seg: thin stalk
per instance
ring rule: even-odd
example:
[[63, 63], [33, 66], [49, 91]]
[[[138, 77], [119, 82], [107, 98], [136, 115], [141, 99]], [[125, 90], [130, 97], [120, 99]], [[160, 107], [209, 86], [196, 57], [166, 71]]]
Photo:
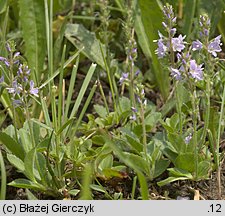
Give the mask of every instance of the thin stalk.
[[98, 84], [100, 92], [100, 94], [102, 95], [103, 101], [108, 115], [109, 113], [109, 109], [105, 95], [101, 84], [100, 80], [98, 80]]
[[[14, 105], [12, 101], [12, 108], [13, 120], [13, 124], [15, 133], [16, 141], [19, 142], [17, 130], [17, 126], [16, 128], [17, 123], [16, 119], [17, 119], [15, 106]], [[13, 52], [10, 52], [10, 66], [11, 82], [11, 86], [12, 84], [14, 79], [13, 70], [13, 63], [14, 65], [13, 60]]]
[[[136, 107], [135, 99], [134, 86], [134, 62], [135, 61], [131, 60], [130, 67], [130, 81], [129, 90], [131, 102], [131, 107]], [[132, 40], [134, 37], [134, 29], [132, 29]], [[127, 57], [130, 58], [130, 56]], [[131, 53], [130, 55], [132, 55]]]
[[60, 74], [59, 85], [59, 90], [58, 105], [58, 127], [61, 128], [62, 122], [62, 112], [63, 112], [62, 110], [64, 109], [63, 104], [63, 71], [64, 73], [63, 67], [65, 59], [66, 45], [64, 45], [63, 50], [63, 52], [61, 60]]
[[[54, 92], [57, 90], [53, 88], [55, 87], [54, 85], [51, 93], [52, 95], [51, 100], [52, 112], [53, 126], [55, 131], [58, 131], [57, 117], [56, 100], [55, 101], [56, 94], [55, 96], [56, 92]], [[62, 175], [61, 177], [61, 167], [59, 158], [60, 154], [60, 136], [56, 136], [55, 152], [57, 157], [56, 158], [56, 164], [59, 178], [61, 179]]]
[[[183, 128], [182, 119], [182, 112], [180, 103], [180, 99], [178, 91], [178, 83], [179, 82], [175, 81], [175, 96], [177, 101], [176, 105], [176, 109], [178, 113], [179, 121], [179, 131], [181, 135], [182, 133]], [[170, 48], [170, 59], [172, 68], [175, 68], [175, 62], [174, 53], [172, 45], [172, 38], [171, 33], [172, 32], [168, 31], [169, 41], [170, 45], [169, 50]], [[170, 19], [170, 25], [169, 29], [173, 28], [172, 27], [172, 23]]]
[[142, 102], [140, 105], [141, 106], [140, 109], [141, 107], [140, 111], [140, 115], [142, 127], [143, 139], [143, 150], [146, 160], [147, 158], [147, 144], [146, 129], [145, 123], [144, 110], [144, 106]]
[[178, 86], [178, 82], [176, 80], [175, 87], [175, 96], [177, 101], [176, 105], [177, 113], [178, 111], [179, 123], [179, 131], [181, 135], [183, 131], [183, 124], [182, 113], [180, 99]]
[[118, 113], [116, 112], [117, 110], [116, 102], [115, 98], [115, 94], [113, 84], [111, 75], [110, 70], [107, 63], [106, 59], [103, 52], [101, 44], [99, 44], [102, 56], [104, 63], [108, 78], [111, 92], [112, 92], [112, 98], [114, 106], [115, 113]]
[[206, 138], [207, 132], [209, 126], [210, 114], [210, 96], [211, 88], [210, 79], [209, 75], [207, 75], [206, 84], [206, 100], [207, 98], [206, 111], [205, 116], [204, 127], [200, 143], [199, 147], [199, 151], [200, 150], [204, 143]]
[[195, 166], [195, 177], [197, 181], [198, 178], [198, 148], [197, 131], [197, 122], [198, 116], [196, 100], [197, 100], [196, 93], [196, 88], [194, 85], [194, 89], [192, 97], [192, 101], [193, 117], [193, 134], [194, 150]]
[[130, 94], [131, 107], [136, 107], [135, 102], [134, 86], [134, 71], [133, 67], [134, 69], [133, 65], [131, 65], [130, 78], [129, 92]]
[[30, 135], [32, 143], [32, 144], [33, 149], [36, 145], [35, 144], [34, 136], [31, 123], [30, 119], [30, 115], [28, 107], [28, 105], [26, 97], [25, 98], [25, 107], [26, 117], [28, 124]]

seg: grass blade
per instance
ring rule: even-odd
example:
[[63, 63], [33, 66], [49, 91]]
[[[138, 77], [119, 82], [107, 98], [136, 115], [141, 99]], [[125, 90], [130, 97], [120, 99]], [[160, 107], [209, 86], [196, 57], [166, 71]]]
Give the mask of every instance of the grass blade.
[[0, 200], [5, 200], [6, 196], [6, 187], [7, 183], [6, 176], [6, 172], [5, 168], [4, 159], [2, 155], [1, 150], [0, 151], [0, 161], [1, 177], [1, 187], [0, 196]]
[[64, 113], [62, 113], [64, 108], [63, 105], [63, 74], [64, 72], [63, 67], [65, 59], [66, 45], [64, 45], [61, 61], [60, 73], [59, 84], [59, 88], [58, 105], [58, 127], [60, 128], [62, 124], [62, 117]]
[[88, 98], [87, 98], [82, 110], [77, 121], [76, 120], [76, 124], [74, 130], [73, 134], [74, 133], [75, 134], [78, 127], [80, 123], [83, 118], [84, 114], [85, 114], [89, 104], [90, 104], [92, 98], [95, 92], [97, 87], [97, 83], [95, 83], [95, 84], [92, 88], [90, 93], [89, 94]]
[[[44, 87], [52, 81], [55, 77], [59, 75], [60, 71], [59, 69], [57, 70], [56, 70], [54, 74], [50, 77], [39, 87], [40, 89]], [[79, 55], [82, 50], [83, 49], [79, 50], [68, 59], [65, 63], [63, 67], [63, 69], [65, 68], [70, 64], [71, 64], [72, 61]]]
[[77, 98], [73, 108], [71, 112], [70, 117], [71, 118], [75, 116], [78, 109], [80, 105], [87, 88], [89, 84], [94, 72], [96, 68], [96, 64], [94, 64], [92, 63], [91, 67], [90, 67], [83, 83]]
[[74, 66], [73, 67], [73, 68], [70, 80], [69, 88], [66, 101], [65, 116], [65, 118], [68, 118], [68, 113], [72, 97], [74, 87], [76, 79], [77, 72], [79, 61], [79, 55]]

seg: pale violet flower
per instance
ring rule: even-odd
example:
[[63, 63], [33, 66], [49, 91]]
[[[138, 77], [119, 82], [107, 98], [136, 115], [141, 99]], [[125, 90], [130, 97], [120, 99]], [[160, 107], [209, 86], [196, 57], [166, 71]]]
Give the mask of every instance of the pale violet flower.
[[32, 79], [30, 82], [30, 91], [29, 89], [30, 94], [35, 95], [33, 96], [39, 97], [38, 92], [39, 92], [38, 88], [34, 88], [34, 82]]
[[170, 33], [173, 37], [174, 36], [176, 32], [176, 28], [172, 28], [170, 31]]
[[184, 40], [186, 36], [179, 35], [178, 37], [172, 38], [172, 47], [174, 52], [179, 51], [177, 52], [181, 52], [185, 47], [184, 43], [185, 44], [186, 43], [182, 40]]
[[180, 71], [177, 69], [171, 68], [171, 76], [177, 80], [181, 80], [182, 78]]
[[8, 93], [13, 94], [15, 97], [16, 94], [20, 94], [23, 89], [22, 88], [21, 84], [19, 84], [18, 85], [17, 80], [14, 80], [12, 83], [12, 87], [8, 88], [6, 88], [8, 91]]
[[16, 99], [12, 98], [11, 97], [13, 105], [15, 108], [20, 106], [23, 105], [23, 101], [19, 100], [21, 99]]
[[202, 65], [204, 64], [198, 65], [195, 60], [190, 60], [189, 64], [190, 62], [189, 68], [189, 72], [192, 77], [193, 78], [197, 80], [203, 80], [203, 72], [204, 68], [202, 68]]
[[201, 42], [198, 40], [194, 41], [192, 43], [192, 50], [194, 51], [201, 50], [203, 46]]
[[217, 57], [217, 52], [221, 52], [222, 51], [221, 46], [222, 44], [220, 40], [221, 40], [221, 35], [218, 36], [211, 41], [208, 46], [208, 52], [210, 53], [215, 57]]
[[162, 58], [167, 54], [168, 48], [165, 44], [166, 43], [163, 35], [158, 31], [158, 36], [159, 34], [160, 39], [156, 40], [153, 41], [156, 42], [157, 42], [158, 47], [155, 52], [158, 56], [158, 58]]
[[185, 140], [184, 140], [186, 144], [190, 144], [189, 143], [192, 138], [192, 134], [190, 133], [186, 138], [185, 136]]
[[124, 81], [128, 79], [129, 73], [122, 73], [122, 75], [119, 80], [119, 84], [122, 85]]
[[131, 107], [131, 109], [133, 112], [137, 112], [138, 111], [135, 107]]
[[17, 74], [24, 82], [27, 82], [31, 71], [28, 67], [29, 66], [25, 66], [21, 64], [20, 64], [18, 69]]
[[158, 58], [163, 58], [166, 54], [168, 49], [166, 45], [163, 43], [163, 39], [159, 39], [157, 45], [158, 43], [158, 47], [155, 53], [158, 55]]

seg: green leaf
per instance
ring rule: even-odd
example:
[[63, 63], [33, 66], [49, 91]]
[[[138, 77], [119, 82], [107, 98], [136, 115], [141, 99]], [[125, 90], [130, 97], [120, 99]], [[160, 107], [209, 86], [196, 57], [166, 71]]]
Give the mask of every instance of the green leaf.
[[185, 177], [168, 177], [168, 178], [157, 183], [159, 186], [163, 186], [175, 181], [182, 180], [186, 180], [189, 178]]
[[36, 169], [34, 170], [35, 178], [38, 179], [40, 175], [41, 181], [41, 183], [44, 185], [50, 185], [52, 184], [52, 180], [51, 176], [48, 171], [47, 167], [46, 160], [45, 156], [41, 153], [37, 152], [36, 154], [37, 160], [35, 162], [39, 164], [35, 166], [38, 166], [40, 171], [39, 173]]
[[103, 137], [105, 141], [106, 144], [105, 145], [109, 146], [114, 152], [117, 157], [128, 166], [133, 169], [136, 171], [134, 172], [139, 172], [142, 170], [148, 171], [146, 172], [149, 173], [149, 166], [147, 162], [141, 157], [140, 156], [125, 152], [124, 152], [118, 147], [117, 143], [114, 142], [107, 134], [103, 132], [104, 133]]
[[100, 105], [96, 104], [95, 106], [94, 104], [94, 108], [97, 113], [100, 117], [105, 118], [107, 116], [107, 112], [106, 108]]
[[195, 155], [192, 153], [186, 153], [182, 154], [178, 155], [178, 156], [175, 161], [175, 166], [178, 168], [182, 169], [191, 173], [193, 173], [195, 170]]
[[[46, 50], [46, 43], [45, 22], [45, 18], [44, 1], [29, 0], [25, 1], [23, 0], [19, 0], [20, 18], [20, 20], [22, 28], [22, 32], [26, 47], [25, 54], [28, 60], [28, 64], [31, 69], [37, 71], [37, 77], [38, 81], [40, 80], [45, 58]], [[33, 75], [33, 79], [35, 78]]]
[[[145, 42], [144, 44], [147, 45], [149, 55], [150, 55], [151, 52], [151, 56], [146, 57], [151, 57], [153, 69], [153, 72], [158, 86], [162, 94], [164, 99], [166, 99], [169, 93], [169, 76], [168, 72], [164, 71], [161, 66], [157, 56], [154, 51], [157, 49], [157, 43], [152, 42], [160, 37], [158, 35], [158, 30], [161, 31], [162, 29], [162, 16], [163, 18], [162, 12], [158, 3], [158, 1], [154, 0], [139, 0], [138, 3], [139, 3], [140, 11], [137, 12], [136, 17], [141, 16], [141, 18], [142, 19], [138, 18], [139, 22], [135, 26], [139, 25], [143, 25], [144, 27], [144, 32], [141, 33], [143, 34], [137, 34], [137, 36], [146, 34], [147, 35], [141, 38], [146, 38], [148, 39], [148, 43]], [[139, 23], [142, 21], [143, 24]]]
[[94, 144], [102, 146], [104, 143], [104, 138], [100, 135], [96, 135], [92, 137], [92, 141]]
[[101, 171], [102, 171], [107, 168], [111, 168], [113, 164], [113, 156], [110, 154], [106, 156], [100, 163], [98, 167]]
[[138, 178], [140, 184], [140, 188], [142, 199], [143, 200], [148, 200], [149, 198], [149, 194], [148, 185], [144, 175], [140, 172], [137, 172]]
[[172, 176], [173, 175], [175, 177], [187, 177], [189, 179], [193, 179], [193, 177], [191, 173], [182, 169], [178, 168], [169, 168], [168, 170]]
[[183, 138], [179, 135], [176, 133], [169, 133], [168, 135], [168, 139], [171, 144], [174, 148], [178, 154], [183, 153], [185, 153], [187, 148], [187, 144], [185, 143]]
[[127, 112], [125, 111], [130, 111], [131, 110], [130, 103], [130, 99], [127, 99], [129, 98], [122, 96], [124, 97], [119, 98], [119, 103], [122, 113]]
[[22, 145], [24, 150], [26, 153], [32, 149], [32, 144], [30, 135], [26, 129], [22, 128], [20, 129], [19, 129], [18, 133], [21, 140]]
[[99, 192], [106, 193], [107, 193], [106, 189], [102, 186], [97, 185], [95, 184], [91, 184], [90, 187], [91, 189]]
[[125, 135], [129, 145], [135, 150], [138, 152], [136, 153], [138, 153], [142, 152], [143, 148], [143, 146], [140, 142], [140, 141], [136, 139], [132, 136], [128, 134]]
[[46, 138], [40, 142], [37, 146], [37, 151], [40, 152], [46, 151], [48, 147], [51, 140], [51, 138], [47, 137], [49, 138]]
[[73, 196], [77, 196], [80, 191], [79, 189], [71, 189], [73, 190], [69, 190], [68, 193]]
[[26, 155], [24, 160], [25, 172], [26, 176], [31, 180], [35, 182], [36, 181], [34, 175], [34, 165], [36, 154], [36, 149], [34, 148], [30, 150]]
[[209, 173], [211, 168], [212, 168], [211, 163], [208, 161], [201, 161], [198, 165], [198, 175], [200, 179], [205, 179], [209, 177]]
[[169, 160], [164, 159], [160, 159], [156, 161], [155, 162], [155, 167], [153, 175], [153, 178], [155, 178], [162, 174], [167, 168], [169, 166], [170, 162]]
[[145, 124], [151, 127], [152, 129], [155, 125], [156, 127], [157, 122], [161, 119], [161, 113], [157, 112], [152, 112], [154, 113], [150, 113], [145, 119]]
[[28, 189], [26, 189], [26, 192], [28, 200], [38, 200], [38, 198]]
[[22, 160], [24, 160], [24, 151], [21, 145], [18, 143], [11, 137], [5, 133], [4, 132], [0, 132], [0, 142], [6, 146], [13, 154]]
[[45, 187], [44, 186], [37, 183], [35, 183], [29, 180], [20, 178], [21, 179], [17, 179], [13, 181], [8, 184], [10, 186], [21, 188], [24, 188], [36, 190], [40, 190], [44, 191], [45, 189]]
[[149, 165], [146, 160], [142, 157], [131, 153], [125, 152], [123, 152], [125, 159], [130, 160], [128, 161], [133, 162], [131, 163], [136, 165], [134, 166], [137, 166], [140, 170], [141, 171], [145, 173], [149, 174]]
[[72, 118], [70, 119], [63, 124], [61, 128], [57, 131], [56, 135], [58, 136], [59, 135], [63, 132], [63, 130], [67, 128], [67, 126], [68, 126], [73, 123], [75, 118]]
[[105, 45], [102, 44], [100, 42], [96, 37], [95, 34], [87, 30], [83, 25], [77, 24], [67, 24], [66, 30], [65, 32], [65, 36], [73, 45], [77, 47], [77, 49], [82, 49], [80, 48], [84, 47], [83, 51], [84, 55], [88, 57], [92, 62], [95, 62], [103, 68], [106, 69], [105, 67], [104, 60], [101, 53], [100, 44], [101, 44], [101, 46], [104, 56], [106, 56], [106, 49]]
[[7, 7], [8, 1], [6, 0], [0, 0], [0, 14], [4, 13], [7, 9]]
[[103, 174], [106, 178], [110, 178], [109, 179], [114, 177], [121, 178], [121, 179], [124, 178], [123, 172], [122, 174], [121, 172], [114, 169], [113, 170], [114, 167], [110, 168], [106, 168], [103, 170]]
[[7, 154], [7, 158], [9, 162], [19, 170], [19, 171], [24, 172], [25, 169], [24, 162], [20, 159], [14, 155], [12, 154]]

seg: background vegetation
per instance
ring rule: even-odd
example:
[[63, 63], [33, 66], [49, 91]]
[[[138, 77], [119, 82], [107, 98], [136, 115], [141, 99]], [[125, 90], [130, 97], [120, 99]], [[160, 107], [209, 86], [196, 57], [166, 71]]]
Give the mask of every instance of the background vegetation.
[[[223, 157], [222, 143], [224, 132], [224, 121], [223, 108], [225, 96], [223, 92], [225, 79], [224, 52], [220, 53], [212, 70], [211, 93], [207, 100], [205, 80], [197, 86], [197, 100], [199, 104], [198, 123], [196, 129], [197, 139], [201, 142], [197, 149], [194, 144], [187, 145], [184, 140], [195, 129], [192, 120], [193, 108], [189, 89], [183, 84], [178, 87], [178, 98], [174, 94], [174, 83], [171, 78], [167, 62], [160, 61], [155, 53], [158, 44], [153, 41], [159, 39], [158, 31], [165, 32], [162, 25], [163, 17], [163, 5], [172, 4], [177, 20], [177, 34], [186, 35], [186, 40], [189, 44], [198, 37], [200, 14], [207, 14], [211, 21], [210, 40], [218, 35], [222, 35], [222, 42], [225, 43], [225, 0], [167, 0], [117, 0], [113, 1], [103, 0], [0, 0], [0, 56], [9, 60], [12, 67], [8, 68], [3, 59], [0, 63], [0, 77], [4, 77], [0, 86], [0, 100], [1, 104], [0, 119], [0, 153], [1, 199], [11, 198], [5, 192], [13, 187], [25, 189], [27, 199], [47, 198], [62, 199], [151, 199], [150, 185], [153, 183], [160, 186], [179, 180], [202, 181], [209, 178], [212, 172], [217, 171], [218, 199], [222, 197], [220, 176]], [[14, 99], [26, 98], [24, 105], [14, 106], [12, 96], [8, 90], [13, 84], [13, 79], [19, 76], [13, 58], [31, 70], [29, 79], [34, 81], [34, 88], [38, 89], [37, 96], [24, 86], [24, 95], [16, 94]], [[210, 110], [208, 117], [204, 116], [207, 106]], [[198, 160], [197, 167], [191, 162]], [[15, 52], [20, 52], [19, 57], [15, 56]], [[205, 122], [210, 122], [204, 130]], [[7, 43], [12, 48], [7, 50]], [[179, 128], [181, 120], [183, 127]]]

